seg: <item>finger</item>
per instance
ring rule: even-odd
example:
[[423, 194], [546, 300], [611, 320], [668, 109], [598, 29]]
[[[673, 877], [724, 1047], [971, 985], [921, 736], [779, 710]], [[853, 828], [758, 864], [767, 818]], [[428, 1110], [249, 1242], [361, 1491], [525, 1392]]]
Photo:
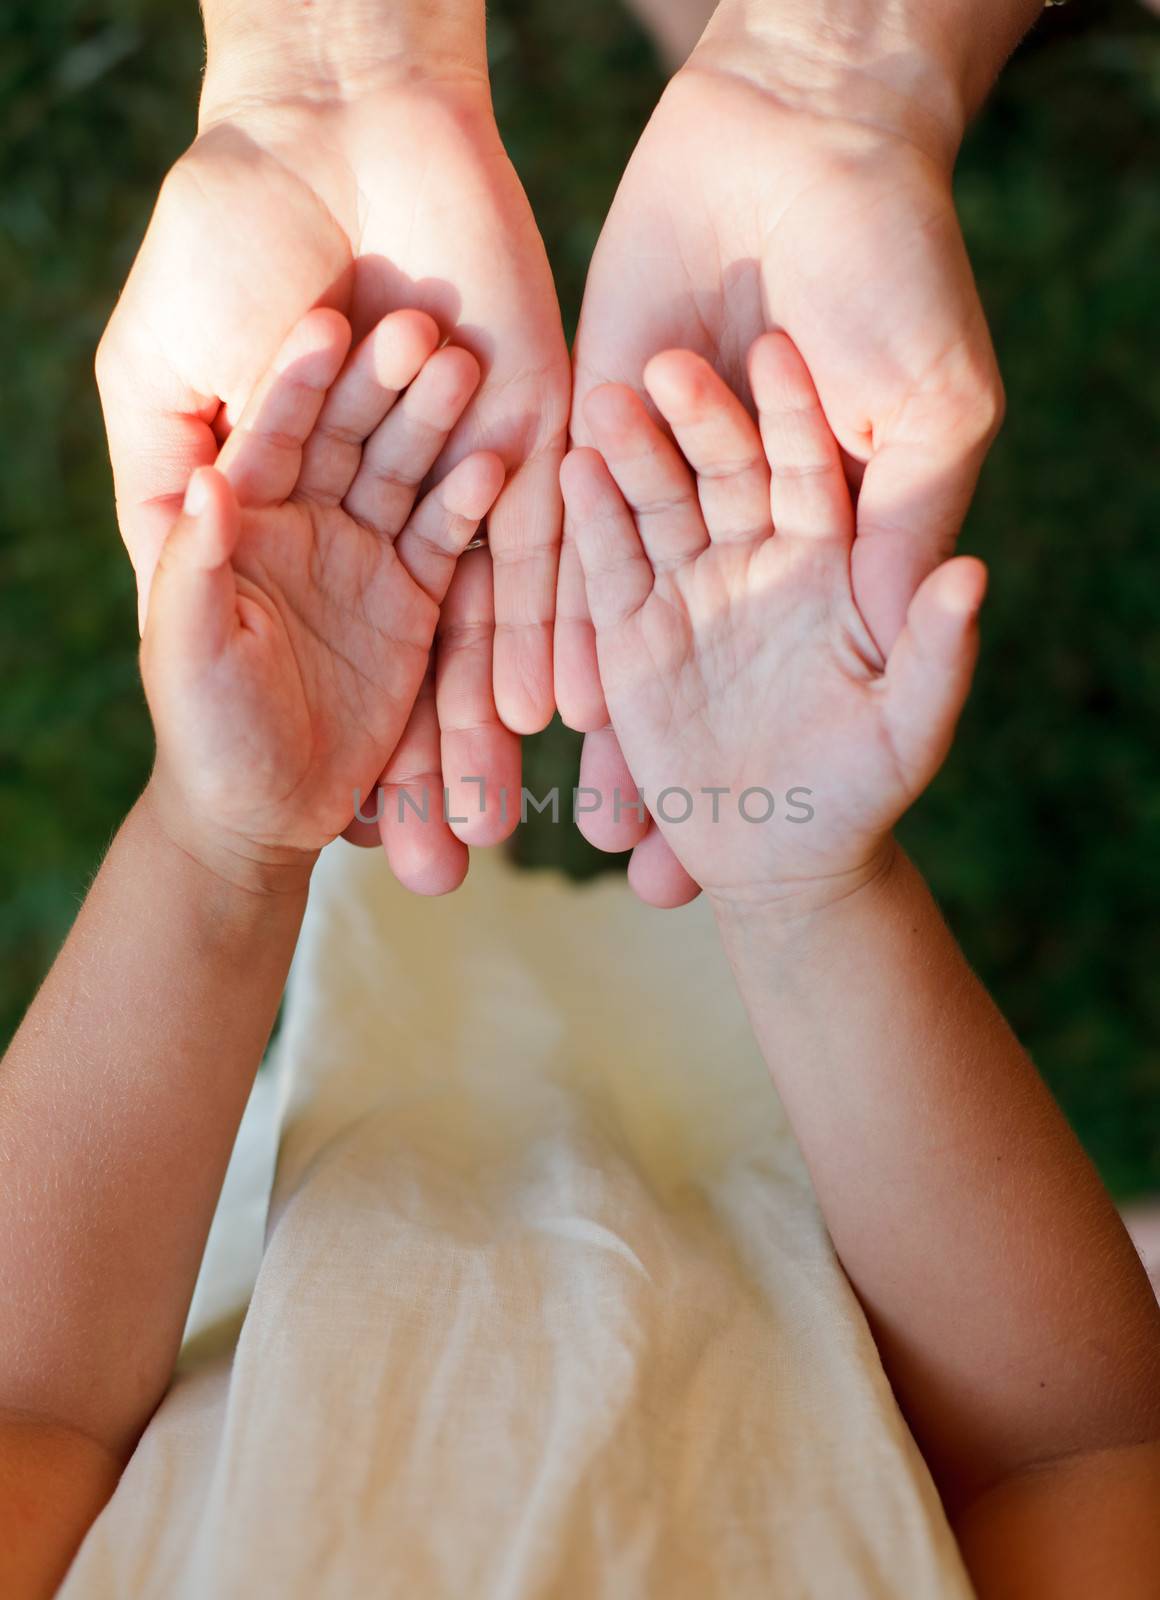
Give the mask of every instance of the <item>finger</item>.
[[438, 719], [436, 714], [434, 666], [427, 673], [405, 731], [379, 783], [383, 793], [379, 832], [391, 869], [400, 883], [413, 892], [429, 897], [448, 893], [459, 887], [468, 872], [469, 854], [466, 846], [454, 836], [445, 819]]
[[493, 670], [496, 705], [505, 724], [518, 733], [536, 733], [548, 724], [556, 707], [552, 671], [552, 643], [562, 511], [559, 477], [563, 439], [536, 452], [520, 465], [503, 488], [488, 518], [488, 540], [493, 572], [496, 618]]
[[189, 665], [204, 666], [215, 661], [235, 634], [237, 626], [237, 589], [231, 559], [240, 531], [240, 512], [229, 482], [212, 467], [202, 467], [190, 479], [182, 511], [163, 547], [154, 578], [145, 632], [146, 650], [154, 639], [164, 638], [166, 649]]
[[321, 307], [308, 313], [289, 334], [222, 448], [216, 465], [230, 480], [242, 506], [257, 508], [280, 503], [290, 496], [299, 478], [303, 447], [317, 420], [328, 390], [340, 370], [350, 345], [350, 326], [339, 312]]
[[610, 721], [600, 681], [595, 630], [588, 608], [584, 574], [571, 519], [566, 512], [559, 564], [553, 646], [554, 691], [559, 713], [565, 725], [578, 731], [598, 730]]
[[401, 563], [418, 585], [435, 601], [441, 603], [453, 576], [458, 559], [473, 538], [503, 485], [506, 470], [501, 458], [491, 452], [481, 452], [463, 459], [417, 506], [394, 547]]
[[766, 334], [753, 345], [749, 360], [750, 382], [758, 412], [761, 435], [772, 472], [771, 501], [774, 528], [778, 535], [849, 541], [853, 536], [853, 513], [838, 446], [821, 407], [814, 384], [797, 349], [783, 332]]
[[949, 752], [958, 720], [969, 693], [978, 652], [978, 616], [986, 592], [987, 570], [976, 558], [960, 557], [945, 563], [923, 581], [909, 607], [906, 623], [890, 654], [882, 686], [885, 697], [885, 717], [897, 759], [912, 794], [916, 796], [931, 780]]
[[681, 865], [661, 831], [654, 823], [634, 850], [628, 866], [628, 881], [638, 898], [646, 904], [659, 909], [674, 909], [689, 903], [700, 895], [702, 889]]
[[185, 491], [197, 469], [214, 463], [219, 449], [211, 424], [220, 406], [217, 398], [199, 395], [158, 364], [151, 349], [143, 355], [114, 318], [97, 354], [97, 379], [113, 471], [118, 525], [137, 577], [139, 627], [144, 630], [150, 586], [161, 549], [181, 512]]
[[664, 571], [685, 562], [703, 551], [709, 543], [692, 473], [680, 453], [649, 414], [641, 397], [626, 385], [612, 384], [596, 388], [585, 402], [585, 416], [595, 443], [637, 521], [640, 537], [655, 570]]
[[384, 317], [350, 355], [326, 397], [313, 431], [304, 447], [296, 493], [324, 505], [338, 505], [351, 486], [360, 464], [364, 442], [383, 420], [439, 344], [440, 332], [434, 320], [424, 312], [407, 308]]
[[461, 348], [449, 346], [439, 350], [429, 359], [392, 411], [367, 439], [358, 471], [343, 501], [346, 511], [390, 539], [399, 533], [411, 512], [419, 486], [437, 458], [481, 380], [477, 358]]
[[644, 549], [638, 527], [602, 455], [597, 450], [581, 449], [570, 452], [561, 467], [561, 485], [583, 570], [589, 611], [597, 633], [623, 625], [642, 607], [654, 588], [654, 572]]
[[578, 782], [581, 793], [576, 810], [576, 825], [585, 839], [596, 848], [609, 853], [630, 851], [645, 837], [650, 825], [649, 816], [627, 766], [615, 733], [610, 726], [587, 733], [583, 741]]
[[440, 755], [446, 793], [449, 826], [458, 838], [471, 845], [494, 845], [509, 836], [519, 821], [521, 761], [520, 740], [500, 721], [493, 694], [492, 647], [495, 620], [491, 566], [486, 550], [476, 550], [460, 559], [440, 615], [436, 651], [436, 705], [441, 736]]
[[916, 423], [904, 418], [867, 464], [857, 501], [856, 534], [850, 568], [856, 602], [882, 653], [888, 655], [904, 623], [909, 603], [924, 578], [953, 551], [1001, 412], [1001, 391], [996, 374], [994, 392], [984, 389], [973, 416], [968, 405], [961, 416], [953, 404], [924, 406]]
[[740, 400], [703, 358], [688, 351], [670, 351], [653, 358], [645, 369], [644, 384], [655, 405], [670, 427], [682, 452], [697, 475], [697, 490], [705, 523], [711, 541], [743, 543], [767, 537], [772, 531], [769, 470], [759, 431]]

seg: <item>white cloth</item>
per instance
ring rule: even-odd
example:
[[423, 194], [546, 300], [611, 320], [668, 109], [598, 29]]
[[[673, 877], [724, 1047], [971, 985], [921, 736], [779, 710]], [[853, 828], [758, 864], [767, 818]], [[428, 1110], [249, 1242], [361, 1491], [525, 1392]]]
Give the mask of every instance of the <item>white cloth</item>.
[[[931, 1482], [892, 1397], [861, 1311], [837, 1264], [703, 906], [663, 915], [638, 906], [621, 880], [580, 887], [477, 856], [467, 888], [448, 901], [419, 902], [393, 886], [380, 857], [336, 845], [319, 866], [276, 1047], [247, 1116], [204, 1269], [181, 1369], [61, 1590], [65, 1600], [363, 1600], [363, 1596], [469, 1600], [803, 1597], [962, 1600], [971, 1593]], [[277, 1167], [262, 1250], [263, 1174], [273, 1163], [272, 1111], [277, 1113]], [[247, 1262], [258, 1268], [247, 1310]]]

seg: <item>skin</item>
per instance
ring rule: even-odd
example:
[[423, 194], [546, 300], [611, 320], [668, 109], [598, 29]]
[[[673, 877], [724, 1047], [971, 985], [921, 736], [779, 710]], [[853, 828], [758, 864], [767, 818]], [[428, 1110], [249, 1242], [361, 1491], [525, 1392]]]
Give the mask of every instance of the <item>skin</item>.
[[[1160, 1476], [1160, 1309], [1108, 1198], [1031, 1065], [970, 971], [888, 829], [939, 765], [969, 684], [984, 574], [973, 560], [948, 561], [921, 588], [887, 660], [876, 657], [850, 598], [851, 507], [837, 447], [798, 355], [783, 334], [760, 340], [748, 366], [761, 430], [700, 358], [676, 351], [652, 362], [646, 380], [679, 450], [624, 387], [593, 396], [593, 423], [607, 454], [580, 449], [564, 465], [613, 723], [638, 770], [686, 787], [810, 776], [818, 806], [810, 828], [747, 825], [726, 811], [669, 827], [670, 846], [709, 889], [727, 952], [847, 1274], [867, 1311], [887, 1373], [934, 1476], [981, 1597], [1144, 1597], [1160, 1554], [1154, 1507]], [[388, 445], [452, 429], [478, 374], [465, 351], [432, 352], [425, 317], [392, 316], [352, 355], [344, 319], [319, 310], [294, 330], [216, 463], [196, 473], [159, 559], [141, 662], [159, 745], [155, 775], [114, 842], [70, 937], [0, 1069], [0, 1584], [16, 1600], [52, 1593], [166, 1387], [228, 1155], [288, 970], [317, 850], [348, 818], [351, 784], [386, 763], [405, 726], [452, 568], [502, 481], [496, 457], [476, 456], [413, 509], [398, 498], [402, 464]]]
[[[309, 10], [209, 0], [206, 9], [208, 63], [197, 138], [166, 179], [145, 241], [101, 345], [96, 366], [112, 456], [121, 528], [138, 576], [143, 618], [157, 556], [193, 469], [213, 460], [289, 329], [315, 304], [341, 309], [360, 339], [389, 309], [419, 307], [478, 360], [483, 381], [426, 478], [433, 485], [468, 454], [482, 448], [500, 455], [507, 477], [488, 523], [492, 572], [486, 555], [448, 598], [442, 635], [456, 663], [437, 694], [424, 697], [398, 753], [394, 781], [428, 781], [439, 793], [444, 769], [455, 777], [479, 773], [519, 791], [519, 734], [541, 728], [552, 713], [551, 636], [561, 513], [558, 482], [569, 405], [570, 371], [551, 274], [526, 198], [500, 142], [491, 111], [479, 0], [396, 5], [324, 0]], [[466, 843], [493, 843], [510, 830], [494, 807], [480, 817], [477, 802], [468, 822], [455, 830], [434, 820], [409, 856], [392, 862], [414, 889], [439, 893], [458, 884], [467, 869]]]
[[[941, 766], [971, 680], [985, 575], [978, 561], [960, 557], [941, 564], [919, 587], [890, 651], [881, 655], [853, 599], [854, 516], [838, 446], [800, 356], [784, 333], [757, 340], [747, 365], [758, 425], [703, 359], [679, 350], [653, 359], [644, 380], [665, 432], [627, 386], [602, 387], [588, 399], [588, 422], [602, 449], [577, 449], [563, 465], [611, 724], [647, 792], [678, 785], [699, 800], [687, 819], [657, 821], [680, 867], [706, 889], [759, 1043], [806, 1160], [836, 1250], [869, 1318], [887, 1374], [935, 1479], [979, 1595], [1014, 1600], [1146, 1596], [1160, 1561], [1160, 1306], [1107, 1194], [1035, 1070], [962, 957], [918, 875], [893, 844], [891, 828]], [[782, 812], [756, 827], [723, 799], [716, 820], [702, 789], [763, 786], [780, 795], [789, 782], [809, 784], [815, 815], [797, 827]]]
[[[947, 562], [921, 587], [889, 657], [878, 659], [850, 597], [851, 509], [837, 448], [794, 347], [778, 334], [758, 342], [749, 365], [761, 430], [701, 359], [679, 351], [651, 363], [647, 382], [680, 452], [624, 387], [593, 396], [593, 423], [607, 454], [579, 450], [564, 464], [613, 724], [638, 770], [687, 787], [809, 776], [818, 808], [809, 830], [695, 818], [668, 831], [685, 868], [706, 884], [755, 1030], [809, 1166], [829, 1229], [984, 1597], [1142, 1596], [1159, 1555], [1153, 1501], [1160, 1470], [1160, 1311], [1109, 1200], [1032, 1067], [970, 972], [888, 829], [939, 765], [969, 683], [983, 573], [970, 559]], [[502, 486], [502, 462], [486, 453], [467, 460], [425, 500], [411, 505], [406, 453], [438, 448], [469, 400], [479, 373], [468, 352], [439, 349], [421, 313], [392, 315], [352, 352], [345, 320], [321, 309], [294, 329], [213, 467], [197, 471], [157, 564], [141, 662], [159, 747], [153, 780], [116, 838], [71, 935], [0, 1069], [0, 1585], [16, 1599], [51, 1594], [166, 1388], [227, 1158], [289, 967], [317, 851], [349, 821], [352, 789], [389, 764], [422, 683], [440, 601], [476, 525]]]
[[466, 458], [421, 500], [410, 487], [445, 444], [479, 385], [479, 364], [465, 349], [436, 346], [439, 332], [424, 312], [394, 312], [352, 350], [350, 325], [335, 311], [318, 309], [294, 327], [213, 465], [197, 470], [156, 564], [140, 658], [157, 738], [157, 763], [146, 792], [120, 830], [67, 943], [4, 1059], [0, 1083], [0, 1453], [0, 1590], [15, 1599], [52, 1593], [167, 1386], [229, 1152], [281, 996], [318, 851], [350, 824], [356, 789], [366, 793], [400, 746], [426, 671], [441, 602], [463, 551], [504, 485], [503, 461], [486, 451]]
[[[746, 352], [766, 329], [784, 328], [806, 358], [857, 497], [852, 572], [854, 601], [878, 650], [890, 650], [920, 582], [950, 553], [1003, 409], [1001, 383], [952, 201], [951, 176], [963, 126], [1037, 7], [1005, 0], [974, 7], [832, 0], [809, 7], [786, 0], [727, 0], [657, 106], [624, 175], [592, 262], [576, 344], [572, 434], [577, 445], [596, 443], [587, 399], [610, 379], [642, 390], [646, 365], [659, 351], [678, 346], [701, 354], [749, 406]], [[563, 720], [587, 732], [583, 782], [631, 792], [634, 778], [608, 724], [573, 528], [566, 522], [557, 609], [555, 687]], [[681, 904], [699, 889], [648, 826], [605, 805], [585, 821], [588, 838], [605, 849], [641, 848], [629, 874], [642, 897], [658, 904]]]

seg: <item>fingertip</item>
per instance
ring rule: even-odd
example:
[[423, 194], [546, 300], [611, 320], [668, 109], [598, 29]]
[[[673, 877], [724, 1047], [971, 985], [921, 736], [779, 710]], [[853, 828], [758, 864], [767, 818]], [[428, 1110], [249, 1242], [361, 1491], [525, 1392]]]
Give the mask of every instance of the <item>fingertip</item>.
[[680, 864], [661, 832], [654, 824], [632, 853], [627, 870], [628, 883], [639, 900], [654, 909], [673, 910], [689, 904], [701, 895], [701, 888]]
[[337, 363], [334, 369], [336, 373], [350, 347], [352, 336], [351, 324], [342, 313], [331, 307], [316, 307], [299, 320], [285, 341], [274, 365], [277, 372], [284, 372], [294, 362], [315, 357]]
[[411, 850], [403, 847], [397, 837], [383, 841], [389, 865], [399, 883], [409, 891], [423, 898], [438, 898], [454, 892], [462, 885], [468, 874], [470, 859], [468, 847], [447, 830], [435, 849]]
[[195, 469], [191, 475], [187, 485], [182, 506], [182, 514], [187, 517], [199, 518], [208, 510], [214, 490], [212, 480], [217, 475], [212, 467], [204, 466]]
[[315, 307], [298, 321], [283, 341], [268, 371], [267, 383], [289, 380], [307, 390], [328, 391], [337, 378], [351, 348], [352, 334], [350, 323], [342, 313], [328, 307]]
[[816, 392], [807, 367], [795, 344], [783, 330], [773, 330], [760, 336], [751, 347], [747, 363], [750, 383], [755, 402], [760, 410], [790, 409], [815, 403]]
[[465, 458], [448, 474], [444, 489], [445, 502], [449, 511], [469, 521], [478, 522], [491, 510], [506, 481], [506, 466], [500, 455], [490, 451], [479, 451]]
[[384, 390], [397, 391], [407, 387], [424, 364], [440, 346], [441, 335], [438, 325], [428, 313], [412, 308], [407, 308], [388, 313], [373, 331], [372, 368], [375, 379]]
[[609, 714], [605, 700], [597, 688], [587, 693], [577, 690], [562, 690], [558, 681], [556, 691], [557, 707], [561, 722], [571, 731], [584, 734], [594, 732], [607, 725]]
[[558, 602], [553, 638], [553, 673], [554, 695], [559, 716], [564, 725], [574, 731], [585, 733], [605, 728], [610, 720], [600, 681], [594, 626], [587, 617], [563, 615]]
[[972, 556], [960, 556], [949, 561], [940, 569], [938, 598], [941, 608], [949, 614], [967, 620], [977, 617], [985, 600], [989, 579], [988, 569], [980, 559]]
[[226, 564], [232, 556], [239, 529], [239, 518], [237, 502], [232, 486], [222, 473], [211, 465], [196, 468], [190, 478], [183, 501], [182, 516], [192, 527], [191, 539], [181, 541], [195, 557], [197, 565], [207, 570]]
[[449, 398], [457, 397], [464, 406], [479, 386], [482, 378], [482, 369], [479, 361], [473, 353], [462, 346], [447, 344], [434, 351], [425, 365], [425, 370], [438, 376]]
[[709, 395], [715, 375], [711, 366], [702, 357], [687, 349], [677, 348], [658, 353], [645, 366], [643, 380], [647, 393], [664, 416], [671, 420], [673, 415], [697, 408]]

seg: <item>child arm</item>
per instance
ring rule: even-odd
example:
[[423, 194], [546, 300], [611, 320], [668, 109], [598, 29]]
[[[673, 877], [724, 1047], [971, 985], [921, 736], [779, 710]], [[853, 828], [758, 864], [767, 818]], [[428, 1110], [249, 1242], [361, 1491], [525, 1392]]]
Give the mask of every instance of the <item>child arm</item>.
[[0, 1485], [0, 1590], [7, 1595], [50, 1593], [117, 1478], [168, 1382], [232, 1143], [281, 995], [305, 903], [305, 888], [266, 893], [240, 887], [211, 872], [170, 839], [148, 789], [115, 838], [68, 940], [6, 1055], [0, 1077]]
[[915, 868], [896, 850], [878, 873], [834, 903], [816, 908], [731, 908], [720, 915], [722, 933], [766, 1060], [801, 1145], [838, 1255], [866, 1311], [891, 1382], [939, 1487], [980, 1593], [1035, 1597], [1142, 1594], [1160, 1568], [1160, 1310], [1106, 1191], [1033, 1066], [960, 953]]
[[[710, 898], [762, 1048], [801, 1145], [840, 1259], [867, 1312], [888, 1375], [933, 1473], [981, 1594], [1017, 1600], [1144, 1596], [1160, 1568], [1160, 1309], [1111, 1203], [1041, 1080], [958, 951], [921, 880], [893, 843], [890, 830], [942, 764], [971, 681], [985, 574], [969, 557], [945, 562], [912, 595], [904, 629], [884, 659], [855, 599], [853, 576], [864, 556], [837, 443], [800, 356], [782, 332], [757, 341], [748, 366], [758, 424], [706, 363], [689, 352], [664, 352], [645, 368], [645, 386], [671, 431], [663, 434], [634, 392], [612, 385], [589, 395], [585, 415], [600, 452], [576, 450], [565, 463], [562, 483], [585, 574], [605, 696], [629, 769], [648, 798], [680, 786], [692, 807], [675, 821], [657, 805], [656, 821], [685, 870]], [[811, 797], [804, 820], [781, 805], [796, 792]]]
[[118, 834], [67, 943], [0, 1069], [0, 1593], [15, 1600], [52, 1592], [159, 1401], [168, 1381], [230, 1149], [282, 991], [318, 852], [351, 824], [357, 797], [372, 792], [396, 750], [427, 669], [439, 605], [464, 550], [503, 484], [503, 461], [483, 451], [462, 459], [422, 498], [416, 492], [478, 384], [479, 364], [418, 311], [393, 311], [349, 355], [350, 327], [336, 312], [315, 309], [294, 328], [211, 468], [196, 472], [151, 584], [141, 670], [157, 737], [157, 762], [148, 788]]

